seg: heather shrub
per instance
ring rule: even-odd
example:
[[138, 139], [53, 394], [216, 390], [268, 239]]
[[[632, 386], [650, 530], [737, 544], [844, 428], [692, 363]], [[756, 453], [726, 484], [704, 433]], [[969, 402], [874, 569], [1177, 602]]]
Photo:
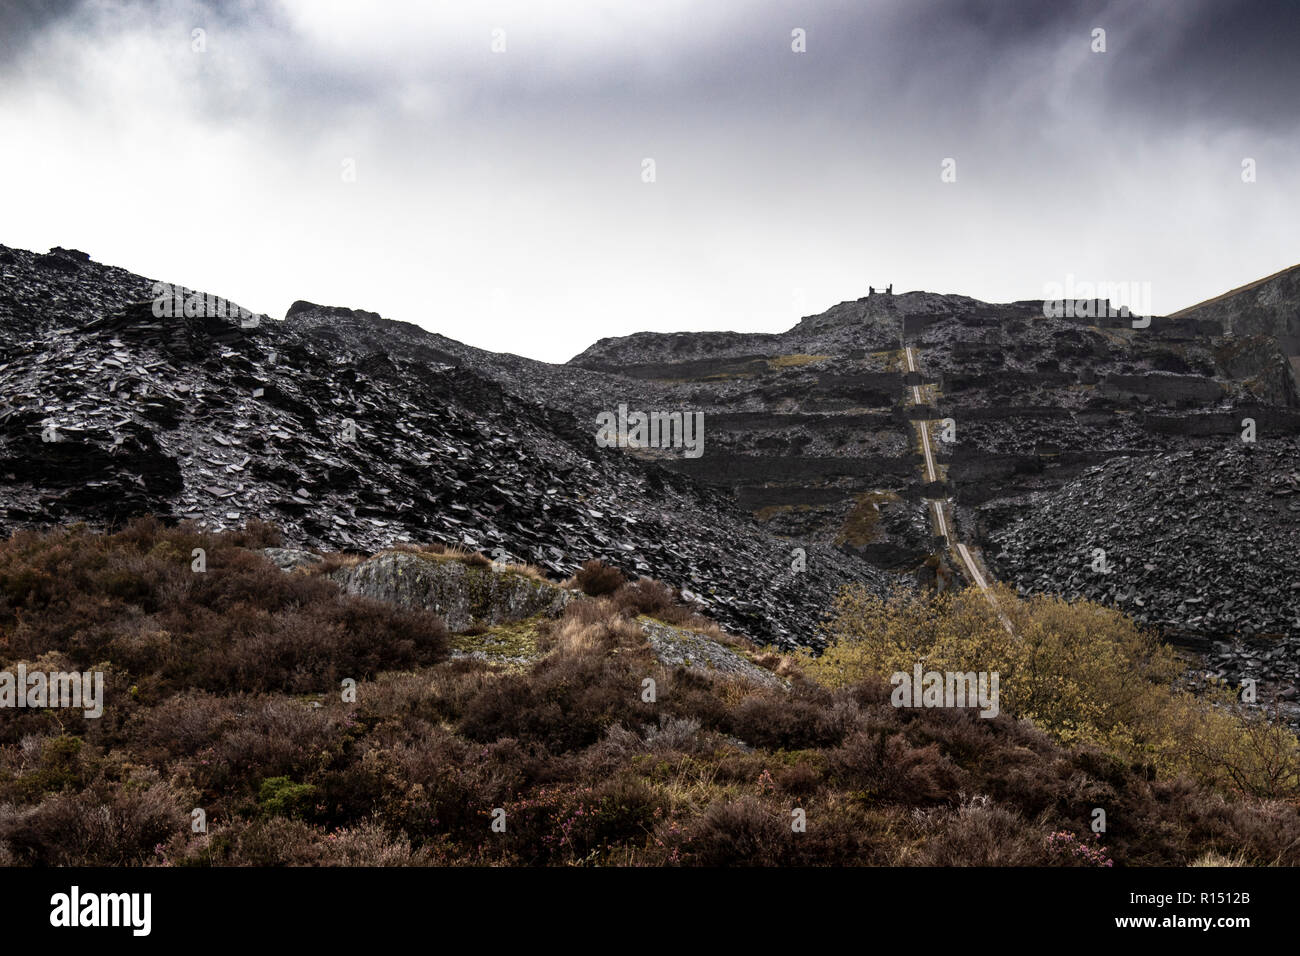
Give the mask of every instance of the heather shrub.
[[[664, 585], [644, 579], [570, 603], [559, 618], [537, 623], [538, 659], [519, 667], [446, 656], [446, 633], [437, 617], [343, 597], [322, 573], [282, 573], [253, 548], [276, 540], [266, 527], [220, 535], [144, 519], [108, 536], [75, 527], [0, 541], [0, 643], [9, 659], [47, 670], [103, 669], [105, 716], [24, 708], [0, 719], [0, 863], [36, 865], [867, 865], [900, 864], [1071, 865], [1097, 862], [1096, 843], [1115, 865], [1181, 865], [1228, 860], [1245, 865], [1300, 865], [1300, 823], [1285, 735], [1225, 696], [1212, 708], [1180, 694], [1159, 649], [1108, 612], [999, 598], [1018, 635], [1014, 642], [982, 601], [880, 606], [845, 599], [830, 629], [840, 638], [822, 657], [761, 654], [699, 616]], [[1002, 716], [984, 720], [969, 710], [895, 708], [888, 672], [918, 660], [938, 669], [1004, 669]], [[658, 662], [646, 644], [641, 614], [689, 627], [729, 644], [790, 678], [788, 690]], [[1088, 834], [1089, 815], [1101, 805], [1110, 817], [1103, 841]], [[192, 832], [189, 812], [207, 810], [208, 832]], [[343, 677], [357, 680], [355, 703], [338, 696]], [[424, 550], [432, 559], [465, 560], [458, 549]], [[190, 569], [195, 547], [206, 550], [207, 572]], [[505, 832], [489, 828], [496, 807], [508, 812]], [[656, 679], [657, 701], [640, 697], [646, 676]], [[805, 813], [806, 830], [791, 830], [795, 810]]]
[[0, 777], [0, 799], [27, 801], [38, 801], [47, 794], [58, 793], [68, 789], [80, 789], [94, 778], [96, 769], [95, 756], [79, 737], [62, 734], [56, 736], [40, 738], [32, 737], [25, 738], [21, 756], [11, 775]]
[[843, 717], [827, 706], [825, 693], [809, 689], [805, 686], [791, 694], [767, 689], [746, 695], [732, 710], [728, 724], [729, 732], [750, 744], [774, 750], [834, 746], [842, 740], [847, 728]]
[[318, 865], [355, 867], [362, 866], [406, 866], [427, 865], [431, 860], [426, 850], [413, 848], [409, 839], [400, 835], [394, 836], [373, 822], [363, 822], [354, 827], [343, 828], [324, 834], [322, 839], [323, 851]]
[[[430, 612], [395, 609], [340, 594], [335, 584], [320, 575], [285, 574], [259, 554], [231, 543], [256, 533], [258, 541], [269, 540], [266, 529], [222, 535], [203, 534], [184, 524], [169, 529], [152, 519], [139, 519], [114, 535], [94, 535], [79, 527], [16, 535], [0, 546], [0, 625], [12, 653], [31, 659], [56, 650], [79, 670], [102, 663], [131, 675], [133, 684], [154, 700], [182, 687], [241, 692], [271, 690], [310, 692], [335, 687], [344, 676], [360, 680], [384, 669], [411, 667], [443, 658], [448, 641], [442, 621]], [[196, 547], [206, 551], [206, 571], [193, 571], [191, 553]]]
[[643, 615], [665, 619], [665, 615], [679, 607], [671, 589], [660, 582], [647, 578], [642, 578], [635, 582], [625, 585], [614, 594], [615, 606], [632, 616]]
[[296, 819], [271, 817], [249, 821], [239, 821], [216, 832], [210, 840], [171, 845], [160, 851], [167, 865], [198, 866], [213, 865], [236, 866], [421, 866], [434, 862], [427, 850], [414, 848], [407, 837], [392, 834], [373, 821], [362, 821], [354, 826], [330, 829], [313, 826]]
[[919, 748], [911, 746], [902, 735], [882, 728], [872, 733], [859, 733], [828, 754], [830, 774], [845, 788], [866, 798], [922, 806], [946, 800], [957, 789], [962, 776], [934, 743]]
[[1026, 866], [1045, 865], [1053, 861], [1047, 848], [1046, 837], [1038, 826], [1030, 825], [1017, 814], [982, 797], [966, 799], [955, 811], [946, 810], [920, 820], [919, 824], [925, 832], [925, 838], [903, 862], [929, 866]]
[[1045, 842], [1049, 858], [1058, 865], [1084, 867], [1110, 867], [1114, 864], [1101, 841], [1100, 833], [1093, 833], [1091, 839], [1079, 837], [1065, 829], [1048, 834]]
[[714, 803], [689, 826], [681, 845], [682, 854], [686, 861], [703, 866], [776, 866], [788, 862], [793, 853], [796, 842], [804, 836], [791, 831], [789, 812], [783, 813], [753, 796], [744, 796], [736, 801]]
[[108, 866], [141, 865], [154, 861], [154, 849], [189, 824], [189, 808], [182, 805], [180, 795], [164, 782], [141, 780], [117, 784], [97, 783], [94, 787], [78, 791], [66, 790], [45, 798], [41, 803], [28, 807], [0, 806], [0, 844], [15, 862], [45, 866]]
[[236, 818], [227, 824], [215, 829], [208, 840], [196, 844], [188, 841], [184, 846], [170, 845], [166, 847], [167, 861], [173, 865], [206, 866], [320, 866], [325, 856], [321, 831], [301, 820], [277, 816], [257, 819]]
[[528, 864], [569, 862], [594, 863], [603, 861], [614, 847], [644, 844], [662, 810], [654, 791], [643, 782], [630, 776], [620, 776], [587, 785], [542, 786], [504, 804], [509, 823], [504, 843], [510, 854], [520, 862]]
[[575, 576], [575, 583], [586, 595], [597, 597], [612, 594], [625, 584], [625, 577], [618, 569], [607, 565], [598, 560], [590, 560], [583, 564]]
[[613, 723], [637, 724], [653, 714], [653, 709], [640, 701], [640, 675], [631, 673], [624, 661], [594, 654], [555, 654], [539, 663], [528, 676], [504, 675], [484, 685], [467, 701], [458, 730], [472, 740], [487, 741], [508, 737], [539, 744], [554, 754], [587, 747], [599, 740]]

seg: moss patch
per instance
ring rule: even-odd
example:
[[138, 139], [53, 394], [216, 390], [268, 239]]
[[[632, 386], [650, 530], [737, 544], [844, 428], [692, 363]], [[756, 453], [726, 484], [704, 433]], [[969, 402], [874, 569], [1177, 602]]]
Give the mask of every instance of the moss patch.
[[821, 354], [794, 353], [775, 357], [767, 360], [769, 368], [776, 369], [800, 367], [817, 362], [830, 359], [831, 355]]
[[769, 522], [775, 515], [796, 512], [807, 512], [815, 510], [815, 506], [804, 504], [783, 504], [763, 507], [754, 512], [755, 518], [761, 522]]
[[860, 494], [856, 497], [855, 504], [845, 519], [836, 537], [836, 544], [861, 547], [879, 540], [883, 537], [884, 533], [880, 527], [880, 506], [886, 502], [899, 500], [898, 494], [882, 491], [873, 491]]
[[492, 663], [521, 667], [531, 663], [541, 656], [537, 642], [539, 630], [546, 618], [545, 614], [538, 614], [523, 620], [505, 623], [489, 628], [479, 633], [464, 633], [452, 635], [450, 643], [454, 654], [461, 656], [470, 656]]

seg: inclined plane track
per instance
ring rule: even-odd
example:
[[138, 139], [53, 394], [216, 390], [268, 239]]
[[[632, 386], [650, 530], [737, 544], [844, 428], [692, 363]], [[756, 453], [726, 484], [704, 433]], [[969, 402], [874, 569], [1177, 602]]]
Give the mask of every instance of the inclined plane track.
[[[967, 581], [977, 587], [998, 613], [1004, 625], [1011, 631], [1010, 623], [997, 605], [997, 601], [989, 586], [989, 580], [981, 566], [981, 561], [968, 545], [955, 539], [953, 526], [946, 514], [948, 498], [926, 498], [936, 535], [942, 539], [945, 547], [956, 559]], [[927, 487], [939, 482], [935, 450], [928, 421], [922, 419], [913, 419], [923, 453], [924, 473]], [[918, 407], [926, 405], [921, 389], [928, 388], [919, 382], [920, 369], [913, 347], [903, 346], [907, 373], [918, 376], [918, 381], [907, 387], [907, 396], [913, 406]]]

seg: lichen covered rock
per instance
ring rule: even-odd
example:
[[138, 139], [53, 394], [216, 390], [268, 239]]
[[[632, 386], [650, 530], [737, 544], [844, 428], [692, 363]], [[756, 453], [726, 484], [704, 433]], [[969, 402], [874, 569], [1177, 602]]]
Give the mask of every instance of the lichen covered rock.
[[264, 548], [263, 552], [269, 560], [282, 570], [287, 572], [320, 564], [323, 560], [322, 556], [314, 552], [303, 549], [291, 548], [270, 547]]
[[543, 613], [556, 616], [572, 598], [570, 592], [554, 584], [532, 578], [511, 570], [494, 571], [491, 567], [473, 566], [445, 556], [399, 551], [381, 552], [354, 567], [334, 572], [333, 577], [346, 592], [406, 607], [426, 609], [443, 616], [449, 631], [458, 632], [476, 625], [489, 627]]
[[733, 650], [699, 632], [666, 624], [648, 617], [642, 617], [639, 622], [656, 657], [665, 665], [691, 669], [713, 674], [721, 673], [768, 686], [787, 688], [787, 682]]

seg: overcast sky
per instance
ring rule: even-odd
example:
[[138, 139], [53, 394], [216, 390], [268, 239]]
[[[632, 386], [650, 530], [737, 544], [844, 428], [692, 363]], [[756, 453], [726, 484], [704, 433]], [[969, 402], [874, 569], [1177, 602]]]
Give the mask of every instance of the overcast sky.
[[[960, 293], [995, 302], [1043, 297], [1049, 282], [1149, 282], [1153, 311], [1164, 314], [1300, 261], [1300, 21], [1294, 1], [875, 0], [549, 0], [141, 2], [2, 0], [0, 25], [0, 242], [21, 248], [78, 247], [98, 260], [215, 293], [278, 317], [297, 298], [379, 311], [481, 347], [562, 362], [598, 338], [646, 330], [777, 331], [875, 285]], [[942, 182], [943, 161], [955, 159], [955, 182]], [[1105, 52], [1093, 52], [1095, 29], [1105, 30]], [[1248, 157], [1257, 181], [1242, 182]]]

